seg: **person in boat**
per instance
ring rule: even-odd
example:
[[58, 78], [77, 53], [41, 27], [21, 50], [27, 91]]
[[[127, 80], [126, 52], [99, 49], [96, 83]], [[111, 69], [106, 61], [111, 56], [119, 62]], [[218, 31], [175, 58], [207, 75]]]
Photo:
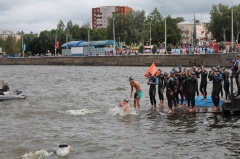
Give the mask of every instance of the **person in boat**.
[[126, 98], [125, 98], [122, 103], [122, 109], [125, 114], [129, 114], [131, 112], [130, 103], [129, 105], [129, 100]]
[[214, 105], [212, 109], [213, 111], [217, 111], [221, 110], [219, 108], [219, 103], [220, 99], [219, 95], [221, 90], [221, 85], [222, 79], [219, 72], [218, 73], [217, 69], [213, 69], [215, 70], [212, 70], [209, 76], [209, 80], [212, 81], [213, 85], [211, 97]]
[[195, 73], [194, 71], [190, 71], [190, 73], [185, 80], [184, 85], [184, 86], [186, 93], [186, 97], [188, 108], [186, 110], [190, 112], [195, 111], [196, 107], [195, 106], [195, 95], [196, 91], [198, 88], [198, 82], [196, 76], [195, 78]]
[[232, 74], [231, 77], [235, 78], [236, 83], [237, 87], [238, 90], [237, 95], [240, 95], [240, 87], [239, 82], [240, 78], [239, 80], [240, 67], [239, 64], [240, 66], [239, 60], [234, 58], [230, 58], [230, 59], [229, 63], [230, 61], [233, 65], [231, 69], [232, 70]]
[[229, 88], [230, 84], [229, 79], [230, 73], [228, 71], [227, 72], [225, 68], [222, 68], [223, 73], [222, 74], [224, 86], [225, 98], [225, 100], [228, 100], [230, 93]]
[[161, 70], [162, 69], [158, 69], [159, 74], [158, 75], [158, 92], [160, 103], [159, 105], [163, 107], [164, 105], [164, 95], [163, 94], [165, 86], [164, 83], [164, 76]]
[[139, 83], [130, 76], [129, 79], [130, 84], [131, 88], [130, 94], [130, 98], [132, 98], [133, 89], [134, 87], [136, 91], [134, 95], [134, 108], [140, 110], [140, 100], [142, 96], [142, 89]]
[[148, 75], [149, 81], [146, 83], [150, 86], [149, 89], [149, 93], [150, 101], [152, 108], [152, 109], [156, 109], [156, 86], [158, 83], [158, 79], [154, 74], [153, 76], [152, 72], [149, 72]]
[[9, 91], [9, 87], [7, 83], [8, 82], [2, 81], [2, 89], [0, 89], [0, 95], [4, 95], [5, 93]]
[[201, 66], [200, 69], [199, 74], [201, 75], [200, 88], [199, 87], [201, 94], [202, 92], [203, 98], [202, 100], [206, 100], [207, 96], [207, 84], [208, 72], [209, 71], [205, 70], [204, 66]]
[[172, 113], [172, 109], [174, 97], [173, 93], [174, 91], [174, 82], [172, 78], [172, 77], [169, 76], [169, 73], [165, 72], [164, 75], [164, 82], [166, 90], [166, 95], [168, 103], [168, 113]]

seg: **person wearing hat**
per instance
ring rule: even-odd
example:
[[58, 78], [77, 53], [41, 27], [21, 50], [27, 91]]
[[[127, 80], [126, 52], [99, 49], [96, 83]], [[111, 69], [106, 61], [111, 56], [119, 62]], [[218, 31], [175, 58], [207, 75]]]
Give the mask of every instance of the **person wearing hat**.
[[174, 97], [173, 93], [174, 89], [174, 83], [173, 79], [169, 76], [169, 73], [165, 72], [164, 75], [164, 82], [166, 90], [166, 95], [168, 103], [168, 112], [169, 114], [172, 113], [172, 109]]
[[188, 106], [186, 110], [190, 112], [195, 111], [196, 107], [195, 106], [195, 95], [196, 91], [198, 88], [198, 82], [196, 76], [195, 78], [195, 73], [194, 71], [190, 71], [190, 73], [187, 77], [184, 82], [184, 85], [186, 97], [187, 104]]
[[132, 98], [133, 89], [134, 87], [136, 91], [134, 95], [134, 108], [140, 110], [140, 100], [142, 96], [142, 89], [139, 83], [130, 76], [129, 79], [130, 84], [131, 88], [130, 94], [130, 98]]
[[125, 114], [129, 114], [131, 112], [130, 103], [129, 105], [129, 100], [126, 98], [125, 98], [122, 103], [122, 109]]
[[225, 68], [222, 68], [222, 72], [223, 70], [222, 74], [224, 86], [223, 84], [224, 88], [225, 94], [225, 100], [228, 100], [230, 93], [229, 88], [230, 84], [229, 79], [230, 73], [228, 71], [227, 72]]
[[221, 78], [219, 71], [218, 73], [217, 69], [214, 69], [209, 76], [209, 80], [212, 81], [213, 84], [211, 97], [214, 105], [212, 109], [213, 111], [217, 111], [221, 110], [219, 108], [219, 103], [220, 99], [219, 95], [221, 90], [222, 76]]
[[203, 100], [206, 100], [207, 96], [207, 85], [208, 71], [205, 70], [204, 66], [201, 66], [199, 74], [201, 75], [200, 89], [199, 87], [201, 94], [202, 92], [203, 98]]
[[232, 74], [231, 77], [234, 77], [236, 82], [237, 88], [238, 90], [237, 95], [240, 95], [240, 80], [239, 76], [240, 70], [240, 64], [238, 58], [239, 58], [237, 55], [237, 59], [233, 58], [232, 59], [231, 57], [229, 62], [231, 62], [233, 64], [231, 70], [232, 70]]
[[163, 92], [165, 87], [164, 82], [164, 76], [161, 70], [162, 69], [158, 69], [159, 75], [158, 73], [157, 79], [158, 77], [158, 92], [160, 103], [159, 105], [162, 106], [164, 106], [164, 97]]
[[150, 101], [152, 108], [152, 109], [156, 109], [156, 97], [155, 99], [156, 93], [156, 86], [158, 83], [158, 79], [154, 74], [153, 76], [152, 72], [149, 72], [148, 75], [149, 81], [146, 83], [150, 86], [149, 89], [149, 93]]
[[7, 83], [8, 82], [2, 81], [2, 89], [0, 89], [0, 95], [4, 95], [5, 94], [9, 91], [9, 87]]
[[175, 109], [176, 109], [178, 105], [177, 101], [178, 103], [179, 96], [178, 98], [179, 86], [179, 81], [177, 77], [175, 75], [175, 71], [171, 71], [170, 74], [170, 76], [173, 80], [174, 86], [173, 97], [174, 95], [173, 102]]
[[183, 73], [182, 66], [179, 66], [177, 71], [175, 68], [175, 76], [177, 77], [179, 84], [178, 93], [177, 91], [176, 99], [178, 104], [180, 99], [179, 98], [179, 94], [181, 98], [181, 104], [180, 104], [182, 107], [184, 100], [183, 85], [184, 76]]

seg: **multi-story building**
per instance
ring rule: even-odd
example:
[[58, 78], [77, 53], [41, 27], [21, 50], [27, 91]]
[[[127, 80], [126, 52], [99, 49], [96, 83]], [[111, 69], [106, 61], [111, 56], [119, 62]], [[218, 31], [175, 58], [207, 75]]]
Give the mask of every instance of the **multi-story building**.
[[194, 44], [198, 46], [203, 46], [209, 43], [212, 39], [211, 39], [212, 37], [211, 32], [208, 31], [206, 25], [207, 24], [201, 24], [199, 20], [195, 20], [196, 32], [196, 38], [194, 42], [194, 21], [185, 21], [181, 23], [178, 24], [178, 27], [181, 31], [181, 44], [183, 45], [185, 44], [192, 45]]
[[21, 36], [22, 35], [16, 34], [15, 34], [12, 32], [8, 30], [3, 30], [2, 34], [1, 32], [0, 34], [0, 38], [3, 38], [1, 39], [6, 40], [8, 36], [12, 36], [16, 38], [16, 40], [20, 40]]
[[115, 13], [120, 13], [125, 15], [130, 11], [133, 9], [127, 6], [102, 6], [104, 7], [92, 8], [92, 28], [94, 29], [103, 28], [107, 28], [108, 20], [108, 18], [112, 16], [114, 12]]

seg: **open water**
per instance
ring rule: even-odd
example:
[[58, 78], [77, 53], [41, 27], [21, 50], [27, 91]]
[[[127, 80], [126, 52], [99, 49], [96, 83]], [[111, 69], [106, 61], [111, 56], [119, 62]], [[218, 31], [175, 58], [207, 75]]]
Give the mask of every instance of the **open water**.
[[[164, 159], [231, 159], [240, 158], [240, 117], [223, 118], [221, 114], [202, 113], [196, 114], [168, 115], [164, 113], [155, 114], [151, 114], [149, 110], [150, 106], [148, 94], [148, 90], [147, 79], [143, 76], [148, 67], [116, 67], [50, 66], [0, 66], [0, 79], [8, 82], [11, 90], [20, 89], [29, 97], [25, 100], [13, 100], [0, 102], [0, 159], [60, 159], [64, 158], [69, 159]], [[140, 113], [133, 112], [131, 115], [123, 115], [120, 109], [116, 105], [131, 93], [128, 78], [131, 74], [141, 85], [143, 89], [143, 96], [141, 100], [141, 109]], [[59, 157], [51, 153], [58, 145], [64, 143], [71, 144], [75, 151], [71, 152], [67, 157]], [[170, 68], [162, 68], [162, 70], [169, 72]], [[209, 82], [208, 91], [213, 86]]]

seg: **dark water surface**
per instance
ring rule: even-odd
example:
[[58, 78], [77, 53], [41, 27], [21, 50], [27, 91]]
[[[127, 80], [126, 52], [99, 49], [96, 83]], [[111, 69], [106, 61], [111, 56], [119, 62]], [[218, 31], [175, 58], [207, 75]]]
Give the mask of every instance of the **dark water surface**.
[[[0, 159], [14, 159], [30, 153], [27, 158], [43, 158], [96, 159], [157, 159], [161, 158], [182, 159], [200, 159], [225, 158], [230, 159], [240, 158], [240, 117], [223, 118], [221, 114], [197, 114], [167, 115], [163, 113], [157, 114], [149, 114], [150, 103], [149, 103], [147, 79], [143, 76], [148, 67], [92, 67], [70, 66], [0, 66], [0, 80], [4, 80], [8, 81], [11, 90], [20, 89], [29, 97], [25, 100], [13, 100], [0, 102]], [[112, 107], [131, 93], [128, 78], [131, 74], [141, 85], [143, 89], [143, 96], [141, 100], [141, 110], [140, 114], [134, 114], [125, 116], [121, 114], [120, 110]], [[64, 143], [71, 144], [75, 151], [71, 152], [67, 157], [58, 157], [49, 153], [59, 145]], [[169, 71], [170, 67], [161, 69]], [[208, 87], [211, 87], [210, 82]]]

